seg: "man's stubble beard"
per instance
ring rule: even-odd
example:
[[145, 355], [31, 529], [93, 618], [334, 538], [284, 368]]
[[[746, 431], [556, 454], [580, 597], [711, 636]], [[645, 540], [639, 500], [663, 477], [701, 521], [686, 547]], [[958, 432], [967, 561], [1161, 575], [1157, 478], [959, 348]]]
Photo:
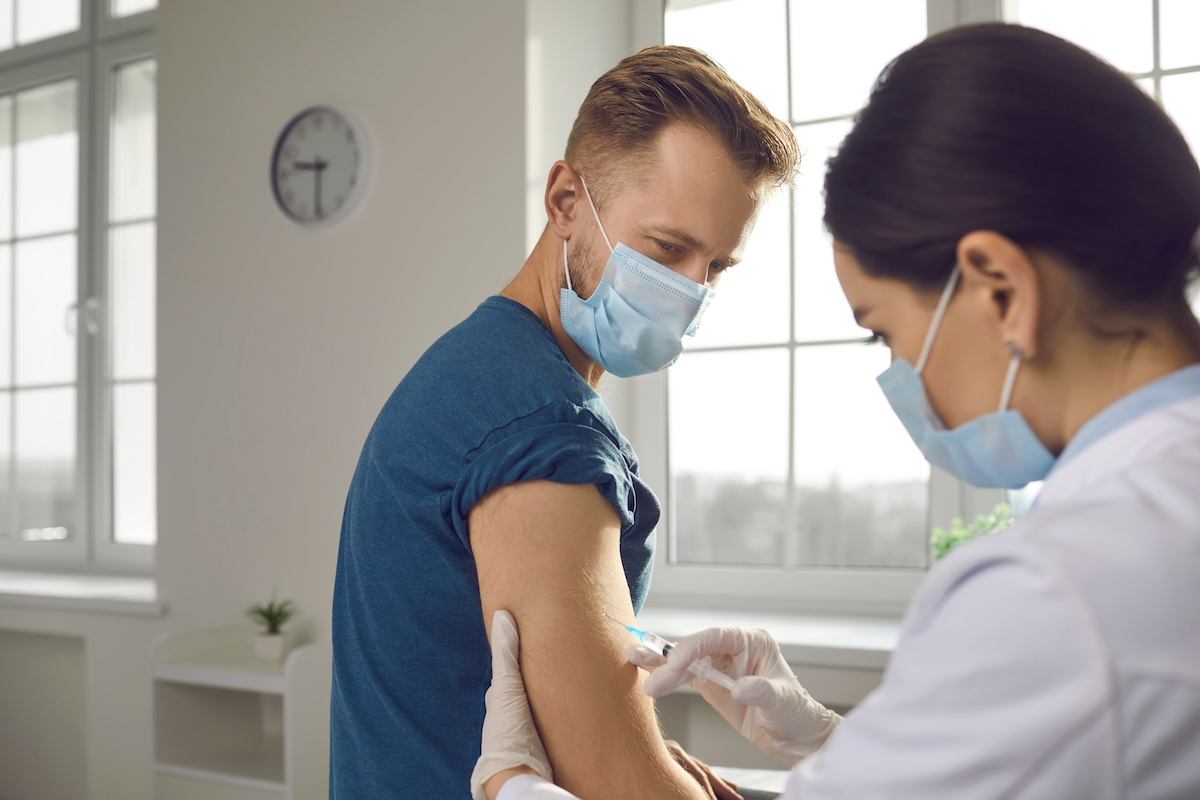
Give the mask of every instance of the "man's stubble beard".
[[[579, 241], [578, 245], [572, 246], [573, 242], [568, 242], [568, 269], [570, 273], [570, 283], [573, 290], [581, 299], [586, 300], [590, 298], [599, 284], [602, 277], [604, 266], [597, 266], [596, 251], [594, 247], [589, 247], [587, 242]], [[566, 288], [567, 282], [565, 274], [561, 280], [561, 287]], [[579, 240], [584, 237], [575, 237]]]

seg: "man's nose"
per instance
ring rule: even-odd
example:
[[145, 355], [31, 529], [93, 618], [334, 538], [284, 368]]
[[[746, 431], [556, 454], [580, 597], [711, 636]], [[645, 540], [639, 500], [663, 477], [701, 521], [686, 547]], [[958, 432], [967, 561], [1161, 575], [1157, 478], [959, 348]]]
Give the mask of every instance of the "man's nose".
[[699, 284], [707, 284], [709, 268], [709, 261], [703, 260], [690, 261], [680, 266], [676, 269], [677, 273], [682, 275]]

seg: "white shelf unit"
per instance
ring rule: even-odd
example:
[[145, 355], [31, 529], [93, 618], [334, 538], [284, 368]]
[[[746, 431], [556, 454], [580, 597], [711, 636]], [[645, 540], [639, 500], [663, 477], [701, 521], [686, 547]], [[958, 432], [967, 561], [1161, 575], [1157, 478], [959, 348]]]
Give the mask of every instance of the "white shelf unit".
[[241, 624], [158, 637], [149, 654], [153, 712], [155, 800], [312, 800], [328, 797], [329, 712], [332, 649], [326, 644], [302, 644], [293, 648], [282, 664], [258, 662], [253, 655], [253, 627]]

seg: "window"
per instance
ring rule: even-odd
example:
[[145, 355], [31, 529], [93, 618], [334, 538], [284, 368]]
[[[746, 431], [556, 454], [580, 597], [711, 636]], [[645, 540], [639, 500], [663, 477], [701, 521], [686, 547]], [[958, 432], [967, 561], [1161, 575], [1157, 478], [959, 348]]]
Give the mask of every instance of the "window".
[[[926, 567], [928, 466], [873, 381], [891, 362], [885, 346], [865, 343], [833, 274], [829, 241], [821, 226], [824, 162], [846, 133], [876, 76], [892, 57], [926, 37], [927, 14], [924, 0], [836, 3], [802, 0], [722, 0], [712, 3], [667, 5], [665, 41], [698, 46], [722, 63], [781, 118], [791, 122], [804, 153], [796, 190], [780, 192], [764, 209], [744, 261], [726, 279], [692, 346], [668, 374], [672, 556], [675, 563], [740, 563], [798, 567]], [[686, 434], [705, 429], [703, 438]]]
[[154, 0], [0, 0], [0, 558], [4, 563], [149, 568], [156, 539], [155, 432], [155, 65], [152, 33]]
[[937, 29], [1001, 18], [1000, 3], [990, 0], [668, 0], [662, 9], [663, 41], [694, 46], [710, 54], [795, 131], [803, 156], [796, 189], [779, 193], [762, 211], [744, 261], [725, 278], [693, 344], [667, 373], [630, 381], [633, 412], [631, 435], [648, 482], [665, 502], [651, 599], [655, 602], [746, 604], [818, 611], [896, 613], [903, 609], [929, 565], [928, 536], [932, 526], [985, 511], [1006, 498], [1003, 491], [970, 487], [927, 465], [874, 382], [890, 361], [886, 347], [866, 342], [866, 333], [855, 324], [835, 278], [829, 237], [822, 226], [824, 162], [847, 133], [876, 76], [891, 59]]

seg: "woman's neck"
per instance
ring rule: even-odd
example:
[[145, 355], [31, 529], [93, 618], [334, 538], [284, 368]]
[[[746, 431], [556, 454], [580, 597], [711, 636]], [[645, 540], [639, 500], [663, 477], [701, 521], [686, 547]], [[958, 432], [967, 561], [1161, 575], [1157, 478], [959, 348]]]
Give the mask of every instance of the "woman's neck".
[[1059, 453], [1087, 421], [1118, 400], [1180, 369], [1200, 362], [1200, 324], [1187, 306], [1149, 318], [1109, 318], [1100, 326], [1087, 325], [1075, 327], [1055, 349], [1054, 363], [1038, 370], [1045, 397], [1059, 400], [1041, 404], [1045, 412], [1030, 423], [1052, 452]]

